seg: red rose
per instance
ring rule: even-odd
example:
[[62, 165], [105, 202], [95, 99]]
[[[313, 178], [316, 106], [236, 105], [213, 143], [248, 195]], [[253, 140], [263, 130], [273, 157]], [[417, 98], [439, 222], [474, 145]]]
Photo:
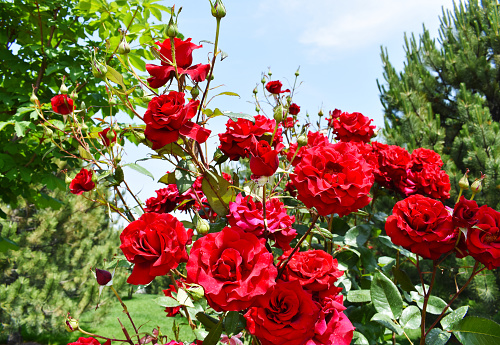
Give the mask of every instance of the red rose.
[[410, 160], [410, 153], [405, 149], [395, 145], [387, 145], [375, 141], [371, 143], [378, 163], [374, 171], [375, 181], [382, 186], [399, 192], [402, 181], [406, 180], [406, 168]]
[[308, 138], [307, 145], [300, 148], [298, 153], [296, 155], [295, 153], [297, 149], [298, 145], [297, 143], [291, 143], [287, 155], [287, 160], [290, 161], [295, 156], [294, 161], [293, 159], [292, 165], [295, 166], [300, 162], [303, 152], [307, 149], [316, 146], [322, 146], [330, 143], [325, 135], [319, 131], [315, 132], [309, 131], [307, 136]]
[[113, 129], [113, 133], [114, 135], [111, 141], [107, 136], [108, 132], [112, 129], [108, 128], [107, 128], [97, 134], [99, 134], [99, 136], [103, 142], [103, 144], [107, 147], [109, 147], [111, 142], [116, 142], [117, 140], [117, 135], [115, 131]]
[[[172, 317], [178, 314], [181, 308], [181, 306], [178, 306], [174, 307], [166, 307], [165, 309], [166, 314], [167, 312], [167, 317]], [[169, 285], [169, 289], [162, 290], [165, 296], [170, 297], [172, 297], [172, 292], [176, 292], [177, 294], [177, 288], [173, 285]], [[177, 280], [177, 284], [180, 288], [184, 286], [184, 281], [182, 280]]]
[[[226, 133], [219, 134], [220, 144], [219, 149], [232, 160], [237, 160], [249, 157], [251, 149], [267, 136], [270, 138], [276, 126], [275, 120], [271, 120], [261, 115], [255, 115], [255, 123], [249, 120], [240, 118], [236, 122], [230, 119], [226, 124]], [[282, 139], [282, 129], [278, 127], [278, 130], [274, 137], [272, 147], [280, 151]]]
[[283, 85], [282, 84], [280, 81], [270, 81], [265, 85], [266, 90], [272, 94], [278, 94], [286, 92], [290, 92], [290, 90], [288, 89], [282, 91], [281, 89]]
[[337, 140], [346, 141], [356, 141], [369, 142], [374, 134], [374, 130], [376, 127], [370, 124], [373, 120], [357, 112], [351, 113], [344, 112], [339, 115], [340, 111], [337, 109], [331, 113], [331, 117], [328, 119], [330, 127], [333, 127]]
[[80, 195], [84, 192], [90, 191], [95, 188], [95, 184], [92, 180], [93, 172], [83, 168], [80, 171], [71, 182], [69, 188], [72, 194]]
[[396, 203], [393, 209], [392, 215], [388, 217], [385, 227], [386, 232], [394, 244], [399, 245], [412, 252], [428, 259], [437, 260], [442, 254], [447, 253], [454, 249], [458, 231], [455, 231], [450, 213], [440, 201], [432, 199], [416, 194]]
[[274, 285], [277, 274], [277, 270], [273, 264], [273, 254], [268, 252], [264, 244], [264, 240], [260, 240], [254, 235], [237, 228], [226, 227], [220, 233], [210, 233], [196, 241], [192, 247], [186, 268], [187, 272], [187, 282], [201, 285], [204, 289], [207, 300], [212, 308], [217, 311], [241, 311], [252, 305], [257, 297], [265, 294], [268, 289]]
[[64, 94], [60, 94], [55, 96], [51, 99], [52, 110], [57, 113], [63, 115], [67, 115], [73, 112], [74, 108], [74, 105], [73, 101], [68, 95]]
[[[193, 60], [192, 55], [193, 50], [203, 47], [200, 45], [198, 46], [191, 42], [191, 38], [189, 38], [184, 41], [178, 38], [174, 38], [175, 54], [178, 75], [188, 74], [194, 82], [200, 82], [204, 81], [210, 70], [210, 64], [198, 64], [194, 66], [191, 66]], [[150, 64], [146, 64], [146, 69], [151, 76], [147, 81], [152, 88], [159, 88], [175, 77], [175, 69], [172, 63], [172, 56], [170, 39], [166, 39], [163, 43], [157, 42], [156, 43], [160, 48], [159, 53], [162, 59], [161, 66]]]
[[286, 120], [283, 121], [283, 127], [286, 128], [293, 128], [294, 126], [298, 121], [295, 117], [289, 116], [291, 117], [287, 117]]
[[176, 268], [180, 262], [186, 262], [188, 258], [186, 250], [186, 245], [190, 244], [193, 230], [191, 229], [186, 230], [181, 222], [176, 218], [169, 214], [145, 213], [137, 220], [130, 223], [122, 232], [120, 236], [121, 244], [120, 249], [122, 250], [128, 261], [135, 264], [132, 273], [127, 280], [128, 284], [139, 285], [149, 284], [156, 276], [161, 276], [167, 274], [170, 270]]
[[300, 162], [296, 166], [294, 172], [290, 177], [298, 192], [297, 198], [309, 208], [315, 207], [320, 215], [325, 216], [336, 212], [341, 217], [368, 205], [371, 199], [368, 195], [374, 180], [372, 168], [359, 152], [356, 146], [348, 142], [340, 142], [338, 143], [312, 147], [303, 151]]
[[297, 345], [306, 344], [315, 334], [315, 327], [320, 315], [320, 309], [316, 303], [312, 300], [311, 294], [305, 291], [297, 281], [287, 282], [279, 281], [265, 296], [258, 299], [256, 305], [248, 310], [245, 316], [247, 328], [249, 332], [257, 337], [262, 345]]
[[456, 203], [453, 212], [453, 220], [454, 226], [464, 228], [469, 228], [473, 226], [478, 222], [475, 216], [479, 208], [475, 200], [468, 200], [463, 196], [461, 196], [458, 203]]
[[[321, 291], [328, 290], [333, 287], [336, 281], [345, 273], [339, 269], [337, 260], [323, 250], [309, 250], [304, 252], [298, 252], [294, 254], [283, 272], [283, 279], [287, 281], [292, 281], [297, 280], [305, 290], [311, 291]], [[288, 257], [286, 252], [283, 257]]]
[[490, 270], [500, 267], [500, 212], [497, 211], [483, 204], [478, 210], [475, 215], [475, 219], [478, 223], [469, 230], [468, 229], [466, 243], [469, 254], [475, 259], [483, 264]]
[[300, 105], [299, 107], [296, 103], [292, 103], [291, 105], [290, 103], [289, 109], [289, 113], [292, 115], [297, 115], [300, 111]]
[[296, 231], [291, 227], [295, 220], [295, 216], [289, 216], [283, 203], [276, 198], [269, 199], [266, 203], [266, 216], [268, 233], [265, 232], [263, 213], [263, 203], [258, 201], [254, 201], [253, 197], [249, 195], [245, 197], [238, 193], [235, 202], [229, 202], [229, 213], [227, 217], [229, 224], [233, 227], [237, 227], [245, 231], [253, 234], [259, 238], [268, 238], [275, 241], [275, 247], [285, 250], [290, 249], [290, 243], [296, 235]]
[[253, 175], [257, 177], [262, 176], [272, 176], [276, 171], [279, 165], [278, 152], [272, 149], [268, 142], [261, 140], [252, 151], [252, 156], [250, 160], [250, 168]]
[[148, 108], [144, 115], [144, 121], [146, 124], [145, 137], [153, 143], [152, 149], [156, 150], [166, 145], [177, 141], [179, 135], [183, 135], [193, 139], [200, 143], [205, 142], [210, 134], [210, 130], [204, 128], [197, 124], [190, 121], [196, 114], [199, 101], [191, 101], [185, 106], [184, 93], [172, 91], [167, 95], [163, 95], [153, 98], [148, 105]]
[[[68, 343], [68, 345], [100, 345], [99, 341], [92, 337], [85, 338], [80, 336], [76, 342]], [[108, 340], [103, 344], [110, 344], [112, 343]]]
[[179, 195], [178, 190], [176, 184], [170, 184], [166, 187], [155, 191], [158, 197], [152, 197], [146, 200], [146, 205], [145, 212], [168, 213], [173, 211], [179, 202], [178, 199]]

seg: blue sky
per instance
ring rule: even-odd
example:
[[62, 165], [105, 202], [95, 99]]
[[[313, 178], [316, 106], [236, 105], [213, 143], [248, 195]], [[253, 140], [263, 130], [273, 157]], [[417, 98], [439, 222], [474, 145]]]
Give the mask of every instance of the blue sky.
[[[221, 85], [216, 91], [232, 91], [238, 93], [242, 98], [223, 96], [215, 99], [209, 108], [256, 114], [252, 102], [252, 91], [261, 78], [262, 73], [271, 68], [273, 80], [281, 80], [287, 88], [292, 86], [295, 71], [300, 66], [300, 85], [294, 97], [294, 102], [301, 106], [301, 116], [307, 111], [312, 115], [323, 109], [325, 114], [336, 108], [350, 112], [360, 112], [374, 120], [374, 125], [383, 126], [383, 112], [376, 81], [383, 82], [383, 69], [380, 57], [380, 46], [386, 47], [391, 61], [398, 70], [402, 70], [404, 59], [404, 33], [419, 35], [423, 32], [422, 23], [429, 29], [432, 37], [438, 37], [439, 17], [442, 13], [442, 7], [452, 9], [453, 0], [353, 0], [349, 1], [293, 0], [261, 0], [247, 1], [225, 0], [227, 15], [221, 22], [220, 47], [229, 57], [216, 63], [213, 86]], [[209, 0], [185, 0], [175, 2], [176, 8], [183, 7], [179, 20], [179, 30], [196, 43], [203, 40], [214, 41], [215, 29], [215, 20], [210, 13]], [[140, 198], [144, 200], [155, 195], [154, 191], [164, 186], [126, 168], [125, 172], [127, 181], [131, 181], [135, 191], [140, 191]], [[170, 168], [160, 161], [149, 161], [140, 163], [154, 174], [156, 181]], [[214, 48], [209, 44], [203, 43], [204, 47], [193, 52], [194, 63], [207, 63], [207, 56]], [[143, 146], [136, 149], [127, 146], [127, 156], [123, 159], [130, 162], [152, 152]], [[225, 118], [214, 122], [214, 132], [224, 131]], [[218, 139], [215, 135], [209, 143], [214, 149]], [[173, 2], [161, 1], [164, 6], [171, 6]]]

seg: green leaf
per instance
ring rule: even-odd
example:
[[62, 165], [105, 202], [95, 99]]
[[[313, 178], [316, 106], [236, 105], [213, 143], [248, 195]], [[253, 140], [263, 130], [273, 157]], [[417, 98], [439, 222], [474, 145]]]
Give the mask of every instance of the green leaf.
[[417, 329], [420, 327], [421, 321], [421, 313], [419, 309], [415, 306], [412, 305], [404, 309], [400, 318], [399, 323], [403, 328], [412, 329]]
[[350, 302], [357, 303], [370, 302], [371, 300], [371, 295], [370, 290], [350, 290], [347, 295], [347, 300]]
[[370, 344], [366, 337], [361, 333], [357, 331], [354, 331], [353, 334], [353, 338], [352, 340], [354, 345], [368, 345]]
[[202, 182], [202, 190], [207, 198], [208, 202], [214, 211], [219, 215], [223, 216], [227, 215], [229, 202], [234, 201], [234, 189], [230, 188], [230, 183], [221, 176], [212, 168], [212, 170], [206, 172]]
[[137, 55], [133, 53], [129, 53], [128, 56], [129, 59], [132, 65], [136, 68], [143, 72], [147, 71], [145, 67], [146, 65], [145, 61], [143, 61], [142, 57]]
[[81, 146], [78, 146], [78, 150], [81, 158], [93, 160], [93, 159], [92, 155]]
[[13, 122], [0, 122], [0, 131], [3, 130], [4, 127], [10, 124], [13, 124]]
[[191, 300], [189, 296], [184, 289], [179, 289], [177, 293], [177, 298], [176, 298], [180, 305], [187, 306], [185, 307], [190, 307], [194, 308], [194, 305]]
[[451, 327], [457, 322], [463, 319], [465, 316], [468, 310], [469, 306], [463, 306], [455, 310], [446, 316], [442, 318], [440, 322], [444, 330], [449, 330], [450, 326]]
[[177, 300], [171, 297], [167, 296], [163, 296], [155, 299], [155, 303], [163, 307], [176, 307], [181, 305]]
[[167, 185], [170, 184], [175, 184], [176, 182], [175, 178], [175, 174], [173, 173], [168, 173], [164, 175], [158, 180], [159, 183], [163, 183]]
[[338, 260], [339, 268], [339, 269], [344, 270], [346, 270], [356, 265], [358, 261], [360, 256], [359, 252], [351, 248], [345, 248], [347, 249], [343, 251], [334, 256]]
[[407, 273], [402, 270], [398, 269], [394, 266], [392, 268], [392, 272], [396, 280], [404, 291], [408, 292], [412, 291], [416, 291], [416, 290]]
[[397, 288], [392, 281], [383, 274], [377, 271], [374, 276], [372, 281], [370, 290], [371, 292], [371, 299], [374, 306], [378, 313], [382, 313], [388, 316], [392, 319], [397, 319], [402, 313], [403, 303], [402, 298]]
[[237, 334], [241, 330], [240, 317], [240, 313], [235, 311], [229, 311], [226, 315], [224, 319], [224, 328], [228, 336], [231, 336]]
[[23, 137], [25, 133], [26, 129], [31, 123], [32, 122], [26, 121], [22, 121], [18, 122], [15, 122], [14, 124], [14, 128], [17, 136], [19, 137]]
[[[427, 306], [426, 311], [431, 314], [437, 315], [441, 314], [444, 308], [447, 304], [445, 301], [440, 298], [436, 296], [430, 296], [428, 302]], [[423, 308], [424, 301], [424, 297], [416, 301], [418, 307], [421, 309]], [[451, 309], [448, 309], [447, 312], [451, 311]]]
[[7, 238], [0, 236], [0, 252], [6, 252], [9, 250], [19, 250], [19, 245], [13, 241]]
[[194, 182], [195, 182], [196, 178], [191, 172], [195, 172], [196, 168], [194, 164], [191, 160], [181, 160], [178, 166], [174, 171], [177, 187], [180, 195], [190, 189]]
[[384, 326], [392, 331], [397, 333], [398, 335], [402, 335], [403, 333], [403, 329], [392, 320], [390, 316], [389, 316], [385, 313], [376, 313], [371, 319], [371, 321], [375, 321]]
[[178, 156], [182, 158], [185, 158], [186, 156], [185, 152], [182, 149], [178, 144], [174, 142], [165, 146], [158, 150], [157, 149], [158, 154], [169, 154]]
[[206, 338], [203, 341], [203, 345], [215, 345], [219, 342], [223, 329], [223, 320], [221, 319], [210, 331]]
[[451, 329], [456, 337], [465, 345], [485, 345], [500, 344], [500, 325], [491, 320], [483, 318], [470, 316], [461, 320], [452, 326]]
[[234, 92], [223, 92], [216, 95], [217, 96], [224, 95], [233, 96], [240, 97], [240, 95]]
[[133, 163], [129, 163], [122, 166], [124, 166], [130, 167], [130, 168], [140, 173], [152, 178], [154, 181], [154, 178], [153, 174], [143, 167], [137, 164]]
[[127, 89], [126, 88], [124, 84], [123, 76], [117, 71], [113, 68], [109, 66], [105, 66], [107, 67], [107, 70], [106, 77], [113, 82], [120, 85], [123, 89]]
[[255, 123], [255, 119], [254, 116], [248, 114], [242, 113], [236, 113], [228, 111], [224, 111], [223, 114], [224, 115], [230, 118], [234, 121], [236, 121], [240, 118], [248, 120], [252, 122], [253, 123]]
[[370, 236], [371, 232], [371, 228], [368, 224], [363, 224], [350, 229], [345, 235], [344, 242], [346, 245], [353, 246], [361, 246], [367, 241]]
[[196, 319], [202, 323], [208, 331], [209, 330], [213, 329], [218, 323], [220, 321], [202, 312], [200, 312], [196, 314]]
[[445, 332], [439, 329], [435, 328], [433, 328], [427, 335], [425, 339], [425, 343], [428, 345], [442, 345], [446, 344], [451, 336], [451, 333]]

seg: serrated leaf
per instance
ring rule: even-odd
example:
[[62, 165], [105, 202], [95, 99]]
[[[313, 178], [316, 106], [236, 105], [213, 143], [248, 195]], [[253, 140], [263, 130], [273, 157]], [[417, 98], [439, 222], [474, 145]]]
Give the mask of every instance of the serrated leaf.
[[14, 128], [17, 136], [19, 137], [23, 137], [25, 133], [26, 129], [26, 128], [32, 123], [28, 121], [20, 121], [14, 123]]
[[500, 344], [500, 325], [491, 320], [483, 318], [469, 316], [454, 324], [451, 330], [463, 345], [485, 345]]
[[403, 333], [403, 329], [392, 320], [387, 314], [383, 313], [376, 313], [371, 319], [371, 321], [374, 321], [384, 326], [392, 331], [397, 333], [398, 335], [402, 335]]
[[203, 179], [202, 184], [202, 190], [207, 198], [207, 200], [213, 210], [219, 215], [223, 216], [227, 215], [229, 202], [234, 201], [234, 190], [230, 187], [230, 183], [221, 176], [212, 168], [212, 170], [206, 172]]
[[125, 166], [129, 167], [134, 170], [140, 173], [152, 178], [154, 181], [154, 177], [153, 174], [143, 167], [137, 164], [133, 163], [128, 163], [122, 166], [126, 167]]
[[388, 316], [392, 319], [397, 319], [402, 313], [403, 303], [402, 298], [397, 288], [392, 281], [383, 274], [377, 271], [374, 276], [372, 281], [370, 290], [371, 292], [371, 299], [374, 306], [378, 313], [384, 314]]
[[120, 85], [123, 89], [127, 89], [126, 88], [124, 84], [123, 76], [120, 73], [110, 66], [106, 66], [107, 68], [107, 70], [106, 77], [113, 82]]
[[421, 314], [420, 309], [415, 306], [412, 305], [404, 309], [401, 316], [399, 320], [399, 324], [404, 328], [411, 329], [417, 329], [420, 327], [421, 321]]
[[81, 158], [82, 157], [84, 159], [88, 159], [93, 160], [93, 156], [81, 146], [78, 146], [78, 150]]
[[347, 297], [346, 297], [349, 302], [357, 303], [370, 302], [371, 300], [371, 295], [370, 290], [351, 290], [347, 293]]
[[469, 306], [462, 306], [449, 314], [442, 318], [440, 322], [444, 330], [448, 330], [451, 327], [457, 322], [463, 319], [465, 316], [468, 310]]
[[403, 270], [397, 269], [394, 265], [392, 268], [392, 272], [397, 282], [401, 286], [402, 290], [409, 292], [412, 291], [416, 291], [415, 287], [408, 275]]
[[344, 238], [344, 242], [346, 245], [355, 246], [362, 246], [368, 239], [371, 233], [371, 228], [369, 225], [363, 224], [350, 229], [346, 233]]
[[248, 114], [242, 113], [236, 113], [228, 111], [224, 111], [223, 114], [224, 115], [230, 118], [234, 121], [236, 121], [240, 118], [248, 120], [252, 122], [253, 123], [255, 123], [255, 119], [254, 116]]
[[168, 154], [175, 155], [182, 158], [186, 158], [186, 154], [178, 144], [174, 142], [175, 143], [168, 144], [156, 151], [161, 155], [164, 154]]
[[427, 335], [425, 339], [425, 343], [428, 345], [443, 345], [447, 343], [451, 336], [451, 333], [445, 332], [439, 329], [435, 328], [433, 328]]
[[163, 296], [155, 299], [155, 303], [163, 307], [176, 307], [180, 306], [180, 303], [175, 299], [171, 297], [167, 296]]

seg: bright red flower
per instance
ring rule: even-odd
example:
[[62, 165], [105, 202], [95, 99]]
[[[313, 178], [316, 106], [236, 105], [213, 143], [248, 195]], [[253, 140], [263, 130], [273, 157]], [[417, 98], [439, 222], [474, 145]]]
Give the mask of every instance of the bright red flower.
[[[68, 345], [100, 345], [99, 341], [92, 337], [84, 338], [86, 337], [79, 337], [77, 341], [76, 342], [68, 343]], [[105, 344], [109, 342], [107, 340], [107, 342]]]
[[483, 264], [490, 270], [500, 267], [500, 212], [497, 211], [483, 204], [478, 210], [475, 215], [475, 219], [478, 223], [467, 231], [467, 236], [466, 243], [469, 254], [475, 259]]
[[68, 95], [64, 94], [60, 94], [55, 96], [51, 99], [51, 102], [52, 110], [57, 113], [63, 115], [67, 115], [73, 112], [74, 108], [74, 103], [73, 101]]
[[273, 255], [267, 251], [263, 240], [259, 240], [254, 234], [247, 233], [240, 229], [226, 227], [221, 232], [208, 234], [198, 239], [192, 247], [186, 268], [187, 272], [187, 282], [201, 285], [204, 289], [207, 300], [211, 307], [217, 311], [241, 311], [252, 305], [257, 297], [264, 295], [275, 283], [277, 270], [273, 263]]
[[179, 202], [179, 195], [178, 190], [176, 184], [170, 184], [166, 187], [155, 191], [157, 195], [156, 197], [152, 197], [146, 200], [146, 205], [145, 212], [168, 213], [173, 211]]
[[92, 180], [93, 172], [83, 168], [80, 171], [71, 182], [69, 188], [72, 194], [80, 195], [84, 192], [90, 191], [95, 188], [95, 184]]
[[278, 94], [286, 92], [290, 92], [289, 88], [285, 90], [281, 90], [283, 85], [282, 84], [280, 81], [270, 81], [265, 85], [266, 90], [272, 94]]
[[406, 168], [410, 161], [410, 153], [404, 148], [394, 145], [388, 145], [374, 141], [371, 143], [378, 162], [377, 166], [374, 170], [375, 180], [378, 184], [389, 189], [400, 192], [402, 183], [406, 180]]
[[276, 171], [279, 165], [278, 152], [275, 150], [273, 150], [267, 141], [261, 140], [255, 147], [252, 151], [252, 155], [250, 161], [250, 167], [251, 171], [255, 177], [264, 176], [272, 176]]
[[376, 127], [370, 124], [373, 120], [358, 112], [350, 113], [344, 112], [340, 114], [340, 110], [337, 109], [330, 113], [332, 116], [328, 119], [330, 127], [333, 127], [337, 140], [346, 141], [356, 141], [369, 142], [374, 135], [374, 130]]
[[476, 213], [480, 209], [475, 200], [468, 200], [463, 196], [461, 196], [458, 203], [455, 204], [453, 212], [453, 220], [454, 226], [468, 229], [469, 228], [475, 225], [479, 221], [475, 217]]
[[167, 274], [170, 270], [176, 268], [180, 262], [186, 262], [188, 258], [186, 250], [186, 245], [190, 244], [193, 231], [192, 229], [186, 230], [181, 222], [176, 218], [169, 214], [145, 213], [137, 220], [130, 223], [122, 232], [120, 236], [121, 244], [120, 249], [122, 250], [128, 261], [135, 264], [132, 273], [127, 280], [128, 284], [139, 285], [149, 284], [156, 276], [161, 276]]
[[111, 128], [107, 128], [102, 131], [98, 133], [99, 136], [103, 142], [103, 144], [107, 147], [109, 147], [111, 142], [116, 142], [117, 140], [117, 136], [116, 131], [112, 130], [114, 135], [111, 141], [107, 136], [108, 132], [112, 129]]
[[294, 126], [298, 121], [295, 117], [289, 116], [291, 117], [287, 117], [286, 120], [283, 121], [283, 127], [286, 128], [293, 128]]
[[[226, 125], [226, 133], [219, 134], [220, 144], [219, 149], [232, 160], [237, 160], [249, 157], [251, 151], [260, 140], [264, 140], [265, 137], [271, 137], [276, 125], [275, 120], [271, 120], [261, 115], [255, 115], [255, 123], [249, 120], [240, 118], [236, 121], [229, 119]], [[282, 146], [282, 129], [278, 127], [278, 130], [274, 137], [272, 145], [273, 148], [279, 151]]]
[[227, 217], [229, 224], [233, 227], [237, 227], [245, 231], [253, 234], [259, 238], [268, 238], [276, 242], [273, 246], [286, 250], [290, 249], [290, 242], [296, 235], [296, 231], [291, 227], [295, 220], [295, 216], [289, 216], [283, 203], [276, 198], [268, 199], [266, 203], [267, 234], [265, 231], [263, 212], [263, 202], [255, 201], [252, 196], [248, 195], [244, 197], [239, 193], [235, 201], [229, 203], [229, 213]]
[[299, 106], [295, 103], [291, 103], [289, 107], [289, 114], [293, 115], [297, 115], [300, 111], [300, 106]]
[[371, 199], [368, 194], [374, 181], [372, 166], [367, 163], [354, 144], [347, 142], [340, 142], [336, 144], [328, 144], [305, 149], [301, 154], [301, 160], [296, 166], [294, 172], [290, 177], [298, 192], [297, 198], [309, 208], [315, 207], [320, 215], [325, 216], [336, 212], [341, 217], [357, 210], [367, 205]]
[[300, 148], [298, 153], [295, 155], [298, 145], [297, 143], [291, 143], [287, 153], [287, 160], [290, 161], [295, 156], [294, 161], [293, 159], [292, 165], [295, 166], [301, 161], [301, 157], [306, 149], [316, 146], [323, 146], [329, 144], [328, 138], [322, 133], [318, 131], [316, 132], [309, 131], [307, 136], [308, 140], [307, 145]]
[[211, 132], [210, 130], [204, 128], [197, 124], [190, 121], [196, 114], [199, 103], [199, 101], [190, 101], [185, 105], [184, 93], [172, 91], [167, 95], [163, 95], [153, 98], [148, 105], [148, 108], [144, 115], [144, 121], [146, 124], [145, 137], [153, 143], [152, 149], [156, 150], [166, 145], [177, 141], [179, 135], [183, 135], [193, 139], [200, 143], [206, 142]]
[[399, 245], [406, 249], [427, 259], [437, 260], [440, 256], [453, 250], [458, 236], [458, 232], [453, 225], [451, 214], [441, 202], [416, 194], [396, 203], [393, 209], [393, 213], [388, 217], [385, 227], [386, 232], [394, 244]]
[[[175, 53], [178, 75], [188, 74], [194, 82], [200, 82], [204, 81], [210, 70], [210, 64], [198, 64], [194, 66], [191, 66], [193, 60], [192, 55], [193, 50], [203, 47], [200, 45], [198, 46], [191, 42], [191, 38], [189, 38], [184, 41], [178, 38], [174, 38]], [[147, 81], [152, 88], [158, 88], [164, 85], [174, 78], [175, 74], [175, 69], [172, 63], [171, 44], [170, 39], [166, 39], [163, 43], [157, 42], [156, 43], [160, 48], [159, 53], [162, 59], [161, 66], [150, 64], [146, 64], [146, 69], [151, 76]]]

